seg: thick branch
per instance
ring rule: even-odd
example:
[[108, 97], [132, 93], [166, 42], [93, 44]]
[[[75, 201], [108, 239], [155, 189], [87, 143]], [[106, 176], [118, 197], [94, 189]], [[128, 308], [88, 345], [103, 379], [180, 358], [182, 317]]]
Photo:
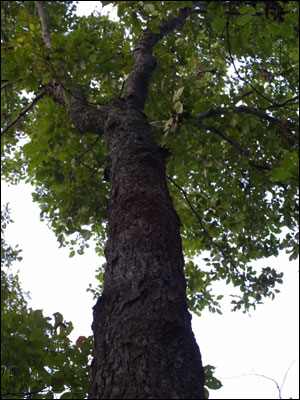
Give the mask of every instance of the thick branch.
[[75, 127], [82, 133], [86, 133], [87, 132], [102, 135], [105, 115], [105, 108], [98, 109], [93, 107], [88, 104], [85, 94], [82, 88], [78, 87], [68, 90], [66, 90], [63, 84], [54, 82], [55, 83], [48, 84], [45, 91], [50, 94], [55, 101], [65, 106], [68, 116]]
[[[45, 86], [46, 93], [51, 95], [52, 98], [57, 102], [64, 105], [68, 115], [73, 125], [82, 133], [86, 132], [95, 133], [101, 136], [103, 129], [103, 112], [89, 105], [85, 94], [82, 88], [78, 86], [76, 88], [68, 89], [65, 87], [64, 82], [59, 82], [56, 76], [51, 83]], [[41, 22], [43, 40], [47, 48], [51, 48], [51, 41], [47, 18], [41, 1], [35, 1], [35, 5]], [[67, 77], [67, 83], [72, 83], [71, 77]], [[63, 65], [59, 66], [64, 74], [64, 68]]]
[[125, 99], [129, 101], [134, 108], [141, 110], [143, 110], [146, 100], [150, 81], [156, 66], [156, 60], [152, 53], [153, 46], [161, 39], [176, 30], [181, 30], [188, 16], [195, 12], [194, 8], [197, 6], [197, 2], [193, 2], [196, 3], [191, 7], [185, 7], [180, 9], [179, 16], [171, 18], [167, 21], [163, 19], [159, 21], [158, 26], [160, 33], [154, 33], [148, 28], [137, 42], [134, 54], [134, 66], [128, 78], [125, 93]]

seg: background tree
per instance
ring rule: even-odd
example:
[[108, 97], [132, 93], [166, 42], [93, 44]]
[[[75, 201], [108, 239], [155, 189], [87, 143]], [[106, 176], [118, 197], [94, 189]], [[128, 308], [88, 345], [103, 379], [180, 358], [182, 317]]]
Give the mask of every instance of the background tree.
[[73, 328], [72, 323], [64, 321], [62, 315], [58, 312], [54, 314], [54, 322], [50, 323], [51, 318], [43, 316], [42, 310], [34, 310], [28, 307], [27, 298], [28, 294], [23, 292], [20, 286], [17, 274], [13, 274], [10, 269], [13, 262], [21, 261], [20, 250], [7, 244], [4, 235], [7, 224], [13, 222], [10, 217], [9, 210], [6, 205], [1, 211], [1, 398], [6, 399], [50, 399], [55, 398], [55, 393], [61, 393], [67, 391], [60, 398], [85, 398], [89, 387], [90, 379], [89, 363], [92, 352], [93, 337], [79, 337], [74, 345], [68, 337]]
[[[71, 244], [81, 254], [91, 236], [97, 237], [99, 253], [103, 252], [103, 240], [107, 234], [106, 198], [111, 185], [109, 242], [107, 248], [108, 267], [105, 280], [102, 312], [113, 302], [115, 311], [122, 303], [143, 312], [148, 304], [154, 303], [155, 296], [168, 304], [168, 294], [182, 306], [181, 320], [186, 329], [184, 339], [190, 334], [184, 304], [184, 283], [179, 273], [171, 278], [165, 275], [181, 269], [180, 242], [177, 238], [178, 223], [164, 183], [164, 158], [168, 157], [167, 176], [175, 208], [180, 217], [183, 247], [186, 257], [198, 255], [204, 250], [210, 250], [210, 258], [205, 259], [208, 268], [199, 269], [192, 261], [186, 262], [187, 292], [190, 309], [198, 313], [206, 306], [217, 312], [222, 295], [215, 296], [209, 287], [220, 278], [241, 288], [241, 298], [233, 301], [235, 309], [254, 307], [265, 296], [274, 296], [276, 282], [281, 282], [281, 274], [270, 268], [253, 271], [251, 260], [278, 254], [278, 248], [287, 248], [293, 259], [297, 257], [297, 193], [298, 133], [297, 129], [298, 31], [298, 2], [117, 2], [120, 22], [116, 24], [101, 16], [74, 17], [70, 2], [44, 2], [45, 14], [39, 2], [3, 2], [2, 44], [4, 48], [3, 79], [3, 120], [4, 176], [14, 182], [27, 177], [37, 188], [33, 198], [41, 204], [41, 217], [46, 217], [62, 245]], [[162, 237], [155, 242], [162, 259], [157, 264], [158, 280], [154, 279], [155, 263], [144, 262], [148, 269], [122, 270], [128, 263], [125, 248], [116, 255], [116, 246], [129, 240], [139, 257], [144, 252], [138, 239], [147, 225], [152, 234], [149, 246], [153, 246], [155, 232]], [[126, 182], [139, 190], [131, 197], [119, 198]], [[132, 225], [137, 221], [135, 230], [122, 237], [118, 224]], [[23, 96], [20, 90], [36, 91], [36, 106]], [[15, 147], [24, 131], [30, 139], [20, 150]], [[174, 320], [156, 324], [166, 335], [166, 326], [177, 326]], [[171, 254], [175, 246], [162, 239], [168, 236], [177, 241], [177, 253]], [[155, 175], [157, 191], [145, 188], [145, 182], [154, 182]], [[121, 143], [120, 132], [131, 132], [127, 142]], [[290, 229], [285, 237], [277, 236], [285, 225]], [[169, 228], [168, 233], [159, 231], [164, 220]], [[147, 121], [139, 109], [143, 110], [152, 128], [153, 143]], [[66, 235], [78, 232], [78, 237], [67, 241]], [[233, 65], [235, 76], [228, 75], [228, 67]], [[125, 311], [117, 322], [124, 324]], [[168, 281], [175, 285], [166, 291]], [[138, 328], [128, 326], [135, 334]], [[161, 222], [154, 229], [153, 221]]]

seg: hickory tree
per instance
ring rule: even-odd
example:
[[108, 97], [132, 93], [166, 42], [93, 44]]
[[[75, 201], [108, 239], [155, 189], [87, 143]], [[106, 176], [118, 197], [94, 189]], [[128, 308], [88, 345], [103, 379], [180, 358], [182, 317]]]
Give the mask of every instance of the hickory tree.
[[[117, 7], [119, 20], [115, 22], [98, 13], [80, 17], [75, 15], [76, 2], [2, 1], [1, 8], [2, 84], [1, 88], [2, 128], [2, 178], [15, 184], [24, 179], [34, 185], [33, 200], [39, 203], [42, 217], [54, 231], [61, 246], [69, 246], [71, 258], [76, 252], [82, 255], [90, 240], [96, 240], [96, 252], [106, 257], [106, 263], [98, 272], [100, 288], [92, 291], [98, 299], [94, 309], [94, 346], [91, 378], [89, 372], [92, 338], [82, 339], [73, 347], [66, 339], [72, 327], [57, 312], [54, 326], [37, 311], [28, 311], [21, 296], [5, 319], [3, 377], [5, 398], [53, 398], [54, 393], [66, 391], [61, 398], [91, 398], [203, 398], [208, 395], [207, 388], [219, 388], [221, 383], [212, 376], [213, 367], [203, 368], [200, 353], [191, 330], [189, 309], [199, 315], [204, 308], [220, 313], [221, 294], [214, 292], [214, 283], [221, 280], [240, 289], [240, 296], [232, 301], [233, 310], [249, 311], [265, 297], [274, 298], [283, 275], [272, 268], [253, 269], [252, 261], [278, 255], [279, 249], [288, 252], [291, 260], [298, 257], [298, 69], [298, 2], [239, 1], [131, 1], [101, 2]], [[7, 275], [5, 290], [20, 291], [15, 278]], [[21, 348], [25, 351], [23, 364], [12, 360], [12, 354]], [[24, 326], [37, 326], [31, 332]]]

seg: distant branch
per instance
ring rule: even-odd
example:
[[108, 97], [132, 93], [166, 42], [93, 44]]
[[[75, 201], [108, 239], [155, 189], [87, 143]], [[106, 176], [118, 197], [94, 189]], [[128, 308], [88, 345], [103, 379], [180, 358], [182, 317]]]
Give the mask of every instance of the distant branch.
[[11, 82], [7, 82], [9, 81], [5, 82], [2, 86], [1, 84], [1, 90], [11, 85]]
[[24, 110], [22, 110], [16, 118], [1, 132], [1, 137], [12, 127], [31, 109], [37, 102], [39, 100], [46, 94], [46, 92], [44, 88], [35, 98], [32, 102], [32, 103], [27, 106]]
[[[232, 108], [233, 110], [234, 111], [238, 113], [245, 113], [258, 117], [258, 118], [267, 120], [276, 124], [277, 124], [283, 125], [284, 123], [280, 120], [267, 114], [256, 109], [242, 105], [238, 107]], [[298, 125], [295, 122], [289, 121], [289, 125], [295, 127]], [[284, 102], [286, 103], [278, 104], [278, 106], [283, 106], [283, 105], [288, 103], [288, 101]]]

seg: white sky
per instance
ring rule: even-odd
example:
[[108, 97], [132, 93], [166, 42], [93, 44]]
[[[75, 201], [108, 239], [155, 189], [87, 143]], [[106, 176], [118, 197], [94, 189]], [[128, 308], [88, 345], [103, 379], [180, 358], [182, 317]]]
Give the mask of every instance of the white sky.
[[[284, 284], [278, 288], [282, 290], [273, 301], [268, 299], [249, 316], [239, 312], [231, 313], [229, 307], [224, 307], [222, 316], [206, 312], [200, 317], [193, 317], [193, 330], [200, 348], [204, 365], [210, 364], [216, 367], [216, 376], [221, 379], [224, 387], [219, 390], [210, 392], [210, 399], [278, 399], [278, 391], [273, 381], [250, 374], [264, 375], [275, 380], [281, 386], [288, 367], [294, 362], [289, 371], [282, 389], [282, 398], [299, 398], [299, 296], [298, 261], [290, 262], [284, 253], [277, 258], [264, 260], [256, 265], [274, 267], [284, 272]], [[85, 291], [90, 282], [94, 287], [97, 283], [94, 277], [96, 268], [105, 261], [98, 257], [92, 248], [86, 250], [85, 255], [69, 258], [69, 249], [59, 249], [54, 233], [50, 231], [45, 222], [40, 222], [38, 205], [31, 201], [32, 187], [23, 183], [16, 186], [9, 186], [1, 182], [2, 203], [10, 202], [11, 214], [15, 223], [8, 226], [6, 233], [7, 243], [11, 245], [19, 244], [24, 260], [14, 266], [18, 269], [23, 290], [31, 293], [30, 306], [35, 309], [43, 309], [46, 317], [58, 311], [62, 313], [66, 321], [72, 321], [75, 328], [71, 336], [73, 340], [82, 335], [91, 335], [92, 311], [93, 302], [92, 294]], [[90, 12], [98, 2], [80, 2], [86, 13]], [[229, 294], [227, 285], [218, 285], [219, 294]]]

